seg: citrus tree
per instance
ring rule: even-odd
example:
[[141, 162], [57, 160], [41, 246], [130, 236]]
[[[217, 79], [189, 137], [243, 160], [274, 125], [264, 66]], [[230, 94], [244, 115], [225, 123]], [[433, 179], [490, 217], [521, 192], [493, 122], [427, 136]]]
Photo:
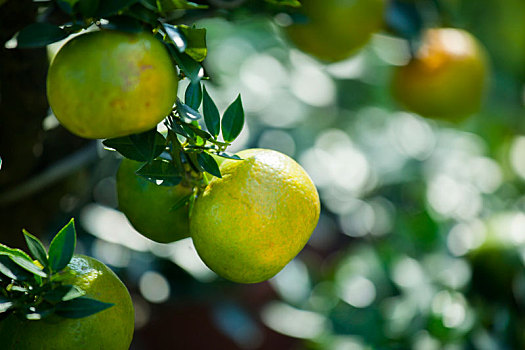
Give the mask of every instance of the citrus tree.
[[[61, 205], [81, 216], [87, 244], [95, 255], [102, 256], [130, 274], [127, 282], [139, 303], [138, 315], [154, 322], [137, 324], [151, 348], [167, 348], [175, 337], [182, 347], [211, 347], [202, 337], [190, 337], [195, 327], [208, 330], [214, 347], [235, 348], [390, 349], [523, 348], [523, 199], [523, 105], [519, 1], [477, 3], [469, 0], [313, 1], [276, 0], [114, 1], [40, 1], [38, 21], [20, 29], [8, 46], [33, 48], [68, 39], [52, 60], [47, 77], [47, 100], [58, 121], [70, 132], [83, 138], [101, 139], [106, 149], [111, 149], [80, 187], [93, 187], [95, 195], [81, 203], [62, 198]], [[12, 170], [12, 158], [6, 147], [0, 148], [2, 174]], [[117, 205], [134, 229], [150, 240], [138, 238], [114, 210]], [[22, 194], [0, 195], [0, 206]], [[159, 296], [161, 290], [172, 292], [167, 301]], [[200, 318], [194, 305], [205, 306]], [[170, 332], [162, 331], [162, 324], [170, 324]], [[162, 302], [163, 310], [150, 306]], [[0, 6], [14, 6], [12, 0]]]

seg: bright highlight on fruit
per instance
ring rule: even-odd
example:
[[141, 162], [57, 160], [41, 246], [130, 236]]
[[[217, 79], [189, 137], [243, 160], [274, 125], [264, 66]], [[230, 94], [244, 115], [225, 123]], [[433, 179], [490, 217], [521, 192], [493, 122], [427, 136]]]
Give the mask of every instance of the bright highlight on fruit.
[[189, 236], [189, 204], [176, 205], [193, 193], [192, 188], [180, 184], [176, 186], [159, 186], [134, 173], [141, 167], [142, 163], [125, 158], [121, 162], [117, 175], [117, 189], [119, 208], [138, 232], [150, 239], [162, 243], [168, 243], [185, 238]]
[[276, 151], [261, 149], [251, 149], [237, 153], [244, 160], [225, 160], [220, 167], [222, 178], [213, 178], [200, 196], [196, 199], [190, 218], [190, 232], [199, 255], [208, 267], [224, 278], [241, 283], [255, 283], [267, 280], [276, 274], [302, 250], [317, 224], [320, 213], [319, 197], [314, 184], [303, 168], [291, 158]]
[[333, 62], [342, 60], [349, 57], [368, 42], [372, 34], [380, 30], [383, 24], [383, 16], [386, 4], [386, 0], [355, 0], [351, 1], [331, 0], [302, 0], [299, 14], [294, 24], [286, 28], [286, 32], [291, 40], [299, 49], [324, 61]]
[[49, 104], [60, 123], [74, 134], [87, 138], [113, 138], [141, 132], [151, 129], [169, 114], [176, 100], [178, 81], [177, 72], [168, 52], [164, 45], [151, 34], [143, 32], [134, 34], [105, 30], [81, 35], [72, 39], [62, 47], [50, 65], [47, 81], [47, 92]]
[[487, 55], [480, 42], [469, 33], [463, 30], [450, 28], [439, 28], [426, 31], [423, 38], [423, 42], [416, 54], [406, 66], [399, 67], [395, 72], [392, 83], [392, 94], [407, 109], [426, 117], [454, 121], [461, 120], [479, 111], [488, 84], [488, 60]]

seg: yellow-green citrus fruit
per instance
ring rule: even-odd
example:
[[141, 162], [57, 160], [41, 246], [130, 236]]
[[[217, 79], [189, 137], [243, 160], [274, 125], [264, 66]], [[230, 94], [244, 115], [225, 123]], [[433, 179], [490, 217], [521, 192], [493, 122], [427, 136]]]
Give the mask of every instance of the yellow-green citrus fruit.
[[119, 208], [126, 216], [136, 230], [149, 239], [162, 243], [168, 243], [189, 237], [189, 205], [184, 205], [172, 210], [179, 201], [192, 193], [192, 188], [180, 184], [176, 186], [163, 186], [157, 185], [134, 173], [142, 166], [142, 163], [127, 159], [123, 159], [117, 173], [117, 189]]
[[251, 149], [237, 153], [244, 160], [225, 160], [220, 167], [222, 178], [213, 178], [200, 196], [196, 199], [190, 218], [190, 230], [197, 252], [208, 267], [224, 278], [241, 283], [257, 283], [268, 279], [276, 274], [302, 250], [317, 224], [320, 213], [320, 205], [318, 193], [311, 179], [302, 167], [289, 157], [276, 151], [260, 149]]
[[86, 292], [87, 297], [114, 304], [112, 307], [87, 317], [74, 319], [66, 318], [55, 315], [45, 319], [36, 321], [22, 320], [12, 315], [0, 322], [0, 336], [2, 340], [0, 348], [8, 350], [90, 350], [95, 349], [128, 350], [133, 336], [134, 326], [134, 310], [129, 293], [125, 286], [109, 268], [99, 261], [90, 257], [75, 254], [68, 266], [64, 283], [76, 285]]
[[325, 61], [332, 62], [339, 61], [350, 56], [367, 43], [373, 33], [379, 31], [383, 24], [383, 15], [385, 10], [386, 0], [302, 0], [301, 12], [306, 18], [287, 27], [286, 32], [293, 43], [301, 50]]
[[488, 59], [484, 49], [477, 39], [464, 30], [450, 28], [428, 29], [424, 34], [422, 45], [416, 54], [407, 65], [399, 67], [394, 73], [392, 84], [392, 94], [404, 107], [425, 117], [455, 121], [460, 120], [476, 112], [480, 109], [488, 81]]
[[47, 80], [47, 94], [50, 106], [60, 123], [74, 134], [87, 138], [113, 138], [145, 131], [154, 127], [169, 114], [176, 100], [178, 81], [177, 73], [167, 50], [162, 43], [149, 33], [127, 33], [104, 30], [80, 35], [67, 42], [59, 51], [50, 65]]

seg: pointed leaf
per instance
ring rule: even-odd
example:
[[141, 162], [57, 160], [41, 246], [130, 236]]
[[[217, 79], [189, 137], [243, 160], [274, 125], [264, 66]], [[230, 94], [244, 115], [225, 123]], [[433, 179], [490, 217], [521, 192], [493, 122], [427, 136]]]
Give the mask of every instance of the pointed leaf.
[[179, 31], [184, 35], [187, 44], [184, 52], [197, 62], [201, 62], [205, 59], [207, 55], [206, 34], [206, 29], [200, 28], [191, 27], [184, 25], [179, 25], [178, 27]]
[[48, 264], [47, 254], [45, 248], [39, 239], [31, 234], [23, 228], [23, 233], [29, 250], [35, 259], [36, 259], [41, 263], [44, 268], [47, 268]]
[[187, 43], [185, 35], [180, 31], [178, 27], [164, 22], [163, 26], [169, 39], [171, 40], [177, 49], [180, 53], [184, 52], [187, 46]]
[[192, 109], [197, 110], [199, 109], [202, 99], [202, 91], [201, 87], [200, 82], [195, 82], [197, 83], [190, 83], [187, 88], [185, 92], [185, 104], [191, 107]]
[[52, 272], [57, 272], [65, 268], [70, 261], [73, 256], [76, 244], [76, 232], [74, 224], [74, 219], [71, 219], [69, 223], [61, 229], [57, 235], [53, 239], [50, 245], [49, 252], [49, 267]]
[[243, 160], [237, 155], [232, 155], [225, 152], [218, 152], [217, 155], [224, 158], [235, 160]]
[[200, 81], [204, 74], [204, 70], [200, 63], [191, 58], [190, 56], [185, 53], [180, 52], [176, 49], [174, 44], [167, 45], [167, 46], [172, 56], [175, 60], [178, 66], [187, 77], [194, 83]]
[[8, 311], [13, 305], [14, 304], [10, 301], [6, 299], [2, 298], [0, 298], [0, 313], [3, 313]]
[[17, 40], [17, 48], [29, 48], [42, 47], [55, 42], [63, 39], [67, 37], [68, 33], [64, 30], [57, 26], [47, 23], [34, 23], [24, 28], [18, 33]]
[[92, 315], [109, 308], [115, 304], [111, 303], [107, 303], [103, 302], [87, 297], [82, 296], [71, 300], [63, 301], [57, 304], [55, 308], [57, 314], [63, 317], [70, 318], [83, 318]]
[[207, 91], [205, 85], [203, 88], [203, 110], [205, 123], [207, 128], [211, 135], [215, 138], [219, 135], [220, 129], [220, 115], [217, 107], [214, 102], [209, 95]]
[[19, 266], [35, 275], [42, 277], [47, 277], [47, 274], [39, 267], [32, 262], [28, 261], [25, 259], [19, 256], [10, 256], [10, 259], [14, 262]]
[[107, 147], [115, 150], [127, 158], [141, 162], [145, 162], [150, 161], [159, 156], [164, 151], [166, 142], [165, 138], [155, 129], [146, 132], [107, 140], [102, 143]]
[[22, 258], [30, 262], [32, 262], [33, 261], [29, 255], [23, 251], [19, 249], [13, 248], [8, 247], [2, 244], [0, 244], [0, 255], [17, 256]]
[[70, 285], [61, 285], [56, 288], [48, 291], [44, 295], [44, 299], [49, 302], [53, 303], [57, 303], [61, 301], [65, 301], [70, 300], [77, 298], [86, 294], [83, 290], [76, 286]]
[[227, 142], [233, 141], [240, 133], [243, 127], [245, 117], [240, 94], [235, 101], [229, 106], [225, 112], [221, 122], [223, 139]]
[[208, 153], [202, 152], [197, 155], [197, 159], [199, 164], [203, 170], [207, 172], [216, 177], [221, 178], [221, 173], [218, 165], [214, 158], [210, 155]]
[[156, 159], [150, 163], [146, 164], [136, 171], [136, 174], [142, 176], [152, 182], [157, 183], [157, 181], [162, 181], [161, 185], [168, 186], [172, 186], [176, 185], [180, 183], [182, 179], [181, 175], [177, 168], [170, 162], [162, 159]]
[[199, 112], [187, 105], [183, 103], [178, 99], [177, 100], [177, 110], [181, 117], [185, 118], [190, 122], [196, 120], [203, 118], [202, 117]]
[[0, 255], [0, 273], [6, 276], [11, 279], [21, 281], [29, 280], [35, 276], [29, 272], [21, 267], [11, 260], [10, 255]]

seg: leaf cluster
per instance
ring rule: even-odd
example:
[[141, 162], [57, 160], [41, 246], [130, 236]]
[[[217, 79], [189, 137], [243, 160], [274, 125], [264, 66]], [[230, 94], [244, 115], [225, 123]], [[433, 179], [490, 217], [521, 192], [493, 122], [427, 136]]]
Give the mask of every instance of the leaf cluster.
[[74, 285], [64, 284], [63, 277], [67, 271], [67, 266], [72, 258], [74, 253], [76, 242], [76, 233], [73, 219], [61, 229], [53, 239], [47, 252], [42, 243], [34, 236], [25, 230], [23, 232], [30, 254], [18, 249], [14, 249], [0, 244], [0, 320], [6, 318], [12, 314], [27, 320], [40, 320], [54, 314], [68, 318], [81, 318], [97, 313], [114, 305], [110, 303], [105, 303], [85, 296], [86, 292], [79, 287]]
[[[230, 144], [241, 132], [245, 117], [240, 94], [229, 106], [221, 117], [216, 105], [200, 82], [189, 84], [185, 92], [184, 102], [178, 100], [170, 116], [166, 118], [167, 133], [163, 135], [155, 129], [139, 134], [105, 140], [103, 143], [106, 147], [116, 150], [126, 158], [145, 163], [136, 173], [154, 183], [167, 186], [174, 186], [182, 182], [190, 187], [203, 185], [203, 178], [202, 173], [206, 172], [217, 177], [221, 177], [220, 170], [213, 156], [239, 160], [238, 156], [227, 153], [226, 149]], [[202, 128], [199, 122], [203, 123], [206, 128]], [[223, 141], [219, 140], [221, 134]]]

